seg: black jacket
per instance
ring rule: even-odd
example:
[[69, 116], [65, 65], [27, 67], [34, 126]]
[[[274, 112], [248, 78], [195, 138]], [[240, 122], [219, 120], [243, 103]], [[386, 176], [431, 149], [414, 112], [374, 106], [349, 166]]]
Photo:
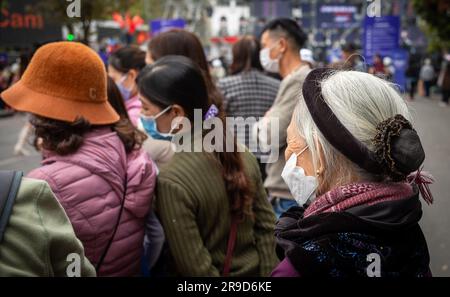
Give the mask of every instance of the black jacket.
[[419, 277], [431, 276], [429, 265], [430, 260], [426, 241], [418, 223], [422, 215], [422, 210], [417, 189], [412, 197], [397, 201], [383, 202], [371, 206], [365, 205], [355, 207], [339, 213], [324, 213], [303, 219], [304, 208], [296, 207], [289, 209], [279, 220], [275, 231], [278, 245], [277, 252], [280, 258], [288, 257], [291, 263], [302, 276], [357, 277], [368, 277], [368, 269], [374, 272], [373, 259], [368, 256], [374, 254], [379, 255], [379, 269], [381, 276], [394, 277], [400, 276]]

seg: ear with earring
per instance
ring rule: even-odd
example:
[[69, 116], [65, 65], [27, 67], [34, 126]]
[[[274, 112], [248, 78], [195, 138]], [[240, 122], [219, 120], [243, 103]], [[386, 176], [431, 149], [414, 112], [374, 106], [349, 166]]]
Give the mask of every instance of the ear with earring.
[[314, 139], [317, 150], [318, 148], [319, 154], [319, 167], [316, 171], [316, 177], [322, 176], [324, 168], [322, 167], [324, 163], [324, 158], [322, 148], [320, 144], [316, 135], [316, 132], [314, 132], [315, 136]]

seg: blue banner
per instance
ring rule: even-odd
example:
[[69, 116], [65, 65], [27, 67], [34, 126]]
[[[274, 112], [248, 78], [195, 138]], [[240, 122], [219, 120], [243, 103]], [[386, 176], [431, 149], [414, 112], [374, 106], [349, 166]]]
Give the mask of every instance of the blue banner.
[[317, 23], [318, 27], [323, 29], [330, 28], [347, 28], [354, 27], [359, 25], [358, 21], [356, 20], [356, 16], [358, 12], [358, 7], [354, 5], [340, 4], [319, 4], [317, 7]]
[[372, 64], [374, 55], [378, 54], [385, 58], [387, 56], [392, 58], [393, 53], [399, 48], [400, 40], [400, 16], [366, 17], [364, 23], [363, 43], [364, 55], [368, 64]]
[[8, 55], [5, 51], [5, 53], [1, 52], [3, 53], [0, 53], [0, 65], [6, 65], [8, 62]]
[[408, 53], [406, 50], [402, 49], [397, 49], [392, 52], [392, 55], [393, 65], [395, 69], [394, 78], [393, 77], [394, 82], [398, 85], [401, 91], [404, 92], [406, 88], [406, 77], [405, 73], [408, 66]]
[[172, 29], [176, 29], [176, 28], [180, 29], [184, 29], [186, 25], [186, 23], [184, 19], [165, 19], [167, 20], [161, 19], [157, 19], [159, 20], [154, 20], [150, 22], [150, 26], [153, 37], [161, 33], [163, 33]]

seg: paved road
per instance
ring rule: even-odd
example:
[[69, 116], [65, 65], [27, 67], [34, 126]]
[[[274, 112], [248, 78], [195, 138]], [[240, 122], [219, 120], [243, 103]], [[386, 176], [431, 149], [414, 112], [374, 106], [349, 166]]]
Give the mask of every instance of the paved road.
[[[437, 181], [432, 187], [436, 202], [431, 208], [424, 204], [424, 216], [421, 224], [428, 242], [432, 263], [432, 268], [434, 276], [450, 276], [450, 194], [450, 107], [442, 108], [437, 105], [437, 98], [430, 100], [420, 98], [411, 104], [415, 118], [416, 127], [420, 135], [427, 154], [425, 168], [433, 174]], [[26, 116], [17, 115], [9, 118], [0, 118], [0, 169], [21, 169], [27, 172], [39, 165], [40, 156], [35, 152], [29, 157], [16, 157], [12, 154], [18, 131], [26, 121]]]
[[443, 108], [437, 105], [437, 97], [434, 100], [419, 99], [411, 104], [415, 120], [415, 126], [421, 138], [426, 154], [425, 169], [434, 175], [436, 182], [431, 188], [436, 202], [430, 207], [423, 203], [424, 214], [421, 225], [429, 246], [432, 263], [432, 271], [435, 276], [450, 276], [450, 166], [450, 107]]
[[0, 169], [12, 169], [17, 170], [19, 169], [28, 172], [39, 165], [40, 160], [40, 156], [28, 143], [25, 147], [32, 155], [25, 157], [21, 156], [21, 157], [14, 156], [13, 149], [18, 137], [18, 133], [27, 121], [27, 116], [23, 114], [18, 114], [13, 117], [4, 118], [0, 118]]

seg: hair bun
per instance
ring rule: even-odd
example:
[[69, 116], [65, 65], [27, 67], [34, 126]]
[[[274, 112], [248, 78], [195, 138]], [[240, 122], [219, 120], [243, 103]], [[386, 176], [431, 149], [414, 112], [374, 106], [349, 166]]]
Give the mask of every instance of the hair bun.
[[401, 131], [399, 136], [392, 139], [391, 148], [391, 154], [395, 162], [395, 167], [401, 172], [406, 175], [419, 169], [424, 161], [425, 157], [425, 153], [422, 146], [420, 139], [416, 131], [412, 129], [405, 129]]
[[385, 169], [385, 174], [389, 176], [395, 181], [400, 181], [405, 180], [410, 173], [419, 169], [425, 158], [425, 154], [419, 137], [417, 133], [412, 127], [411, 123], [401, 115], [397, 115], [380, 123], [377, 127], [377, 134], [373, 140], [375, 148], [375, 154], [378, 161], [382, 164]]

